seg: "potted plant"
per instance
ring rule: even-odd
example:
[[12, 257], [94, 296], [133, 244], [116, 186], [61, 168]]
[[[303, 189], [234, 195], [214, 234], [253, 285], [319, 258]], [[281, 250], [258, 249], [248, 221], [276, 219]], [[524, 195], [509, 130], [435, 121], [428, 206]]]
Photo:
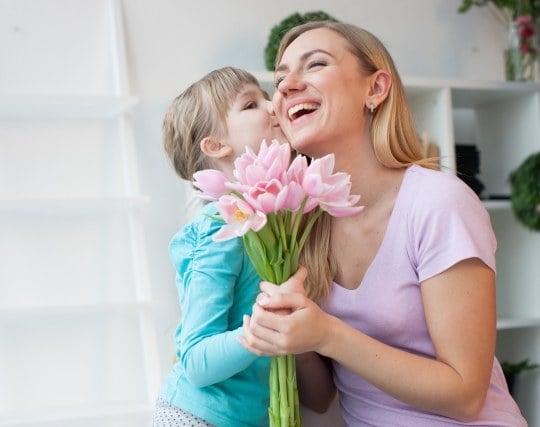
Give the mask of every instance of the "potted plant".
[[512, 209], [517, 219], [530, 230], [536, 231], [540, 231], [540, 152], [532, 154], [524, 160], [518, 168], [510, 174], [511, 196]]
[[462, 0], [462, 4], [458, 9], [458, 13], [464, 13], [474, 6], [486, 6], [504, 26], [508, 33], [508, 48], [504, 51], [505, 69], [506, 80], [529, 81], [537, 79], [537, 61], [540, 48], [540, 0]]
[[515, 380], [518, 375], [519, 374], [524, 371], [537, 369], [540, 365], [536, 364], [531, 364], [528, 359], [526, 359], [516, 363], [511, 363], [507, 361], [501, 362], [501, 366], [507, 382], [508, 388], [511, 394], [514, 392]]
[[487, 6], [494, 9], [496, 14], [497, 13], [505, 15], [506, 19], [510, 18], [510, 19], [514, 20], [519, 16], [526, 15], [530, 15], [536, 22], [540, 16], [540, 0], [463, 0], [461, 5], [458, 9], [458, 13], [464, 13], [474, 6]]
[[296, 12], [286, 17], [272, 28], [269, 37], [265, 50], [265, 65], [268, 71], [274, 71], [274, 63], [281, 40], [288, 30], [298, 25], [313, 21], [338, 21], [324, 11], [314, 11], [312, 12], [307, 12], [303, 14]]

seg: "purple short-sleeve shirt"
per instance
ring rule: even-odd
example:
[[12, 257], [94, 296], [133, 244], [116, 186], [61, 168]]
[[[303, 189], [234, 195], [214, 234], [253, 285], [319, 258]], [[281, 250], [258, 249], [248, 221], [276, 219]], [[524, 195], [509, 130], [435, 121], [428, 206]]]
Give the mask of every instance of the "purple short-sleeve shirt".
[[[334, 283], [330, 297], [322, 306], [326, 311], [375, 339], [412, 353], [434, 358], [435, 351], [427, 329], [419, 283], [444, 271], [461, 260], [474, 257], [478, 258], [495, 271], [496, 240], [491, 225], [489, 215], [475, 193], [455, 175], [412, 166], [406, 172], [380, 248], [357, 290], [348, 290]], [[340, 403], [347, 426], [404, 426], [425, 427], [460, 425], [475, 425], [516, 427], [528, 425], [508, 391], [500, 365], [495, 358], [486, 402], [478, 420], [469, 424], [419, 410], [389, 396], [338, 363], [334, 363], [335, 381], [340, 393]]]

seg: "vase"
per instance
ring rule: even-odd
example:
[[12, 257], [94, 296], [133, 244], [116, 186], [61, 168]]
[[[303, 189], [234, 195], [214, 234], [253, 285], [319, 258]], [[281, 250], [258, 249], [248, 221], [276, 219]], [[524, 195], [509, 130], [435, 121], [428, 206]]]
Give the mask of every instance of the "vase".
[[508, 46], [504, 53], [505, 71], [506, 80], [513, 81], [533, 81], [536, 79], [538, 65], [537, 62], [538, 38], [536, 32], [537, 25], [534, 24], [530, 16], [521, 16], [510, 23], [508, 34]]

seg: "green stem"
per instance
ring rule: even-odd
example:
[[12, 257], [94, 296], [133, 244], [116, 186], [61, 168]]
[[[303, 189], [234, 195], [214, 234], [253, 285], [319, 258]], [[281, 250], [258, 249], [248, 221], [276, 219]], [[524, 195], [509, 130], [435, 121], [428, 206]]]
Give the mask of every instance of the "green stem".
[[294, 355], [286, 355], [287, 369], [287, 396], [289, 412], [289, 419], [291, 426], [295, 426], [295, 418], [294, 420], [295, 412], [295, 391], [296, 385], [295, 370], [295, 366]]
[[298, 244], [298, 251], [299, 253], [302, 249], [304, 244], [312, 228], [316, 221], [322, 213], [322, 209], [318, 208], [317, 207], [317, 211], [311, 217], [302, 235]]
[[277, 357], [271, 357], [270, 374], [270, 379], [269, 383], [270, 389], [270, 406], [268, 411], [269, 413], [269, 421], [271, 427], [280, 427], [279, 408], [279, 387], [278, 374]]
[[278, 373], [279, 387], [279, 398], [281, 427], [289, 427], [289, 415], [291, 408], [289, 407], [287, 394], [288, 389], [287, 384], [287, 360], [286, 356], [276, 356], [277, 358]]
[[301, 221], [303, 212], [308, 199], [307, 195], [303, 200], [299, 209], [294, 215], [294, 221], [292, 226], [291, 239], [291, 252], [294, 253], [296, 249], [297, 243], [297, 237], [298, 231]]

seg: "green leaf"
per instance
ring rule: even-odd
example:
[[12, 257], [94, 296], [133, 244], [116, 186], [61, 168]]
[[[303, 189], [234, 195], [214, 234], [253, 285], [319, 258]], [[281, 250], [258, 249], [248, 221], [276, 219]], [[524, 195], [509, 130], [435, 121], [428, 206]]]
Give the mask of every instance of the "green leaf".
[[326, 13], [322, 11], [316, 11], [314, 12], [308, 12], [303, 15], [296, 12], [286, 17], [271, 29], [267, 43], [264, 52], [265, 65], [268, 71], [274, 71], [275, 65], [275, 61], [279, 46], [283, 37], [288, 30], [296, 26], [307, 22], [324, 20], [337, 21], [337, 20]]
[[510, 174], [511, 196], [512, 209], [517, 219], [528, 228], [532, 230], [540, 230], [540, 152], [528, 156], [519, 167], [515, 171]]

